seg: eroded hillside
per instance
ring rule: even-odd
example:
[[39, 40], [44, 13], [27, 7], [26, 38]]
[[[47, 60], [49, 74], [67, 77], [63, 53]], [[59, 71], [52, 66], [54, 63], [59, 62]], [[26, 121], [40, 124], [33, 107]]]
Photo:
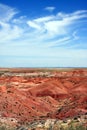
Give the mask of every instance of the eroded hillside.
[[77, 117], [83, 115], [87, 115], [87, 70], [85, 69], [73, 69], [67, 70], [69, 69], [61, 70], [55, 70], [57, 69], [52, 70], [48, 69], [40, 70], [26, 70], [21, 69], [19, 70], [13, 70], [9, 69], [5, 70], [1, 69], [0, 74], [0, 118], [4, 123], [7, 119], [11, 120], [8, 122], [17, 123], [26, 123], [31, 121], [47, 119], [49, 118], [54, 119], [63, 119]]

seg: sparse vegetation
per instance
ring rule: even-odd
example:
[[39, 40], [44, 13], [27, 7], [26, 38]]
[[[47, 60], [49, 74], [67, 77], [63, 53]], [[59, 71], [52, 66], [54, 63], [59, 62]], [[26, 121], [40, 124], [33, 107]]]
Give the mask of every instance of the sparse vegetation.
[[0, 126], [0, 130], [17, 130], [14, 128], [8, 128], [8, 127], [4, 125], [5, 126]]
[[71, 125], [66, 128], [62, 127], [61, 126], [59, 130], [87, 130], [87, 127], [83, 126], [84, 125], [80, 125], [74, 126], [75, 125]]

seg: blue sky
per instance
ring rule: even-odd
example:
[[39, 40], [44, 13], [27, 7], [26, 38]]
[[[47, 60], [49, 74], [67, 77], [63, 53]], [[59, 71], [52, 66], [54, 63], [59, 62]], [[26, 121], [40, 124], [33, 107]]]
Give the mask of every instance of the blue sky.
[[87, 0], [34, 0], [17, 0], [19, 1], [11, 0], [0, 0], [0, 67], [87, 67]]

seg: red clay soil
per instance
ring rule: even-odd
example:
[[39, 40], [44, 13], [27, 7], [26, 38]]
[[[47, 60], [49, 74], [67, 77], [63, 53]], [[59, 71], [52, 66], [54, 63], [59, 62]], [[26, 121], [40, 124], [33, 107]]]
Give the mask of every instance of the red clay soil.
[[[8, 117], [17, 119], [18, 121], [22, 123], [27, 122], [34, 120], [44, 119], [49, 118], [54, 118], [61, 119], [70, 118], [82, 115], [83, 114], [87, 114], [87, 70], [85, 69], [81, 70], [61, 71], [50, 71], [52, 72], [47, 75], [43, 76], [42, 75], [26, 76], [23, 75], [19, 76], [15, 72], [11, 72], [10, 75], [6, 74], [10, 72], [3, 72], [0, 77], [0, 118], [4, 117], [8, 118]], [[39, 72], [34, 72], [35, 70], [31, 73], [37, 73]], [[29, 74], [29, 69], [28, 72]], [[21, 75], [21, 70], [20, 73]], [[26, 73], [27, 75], [27, 70]], [[11, 74], [15, 74], [16, 75]]]

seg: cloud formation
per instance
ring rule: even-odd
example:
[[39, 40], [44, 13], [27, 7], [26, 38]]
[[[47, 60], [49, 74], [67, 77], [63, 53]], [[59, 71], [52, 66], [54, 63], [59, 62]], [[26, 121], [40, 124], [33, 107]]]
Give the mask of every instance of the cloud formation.
[[[85, 49], [87, 49], [87, 39], [85, 34], [87, 33], [87, 29], [84, 29], [84, 27], [87, 27], [86, 23], [87, 15], [87, 10], [80, 10], [70, 13], [59, 12], [55, 15], [51, 14], [47, 16], [43, 16], [35, 18], [32, 19], [26, 16], [20, 16], [16, 14], [20, 13], [17, 9], [10, 7], [6, 5], [0, 4], [0, 48], [1, 48], [0, 52], [0, 56], [6, 55], [11, 56], [15, 56], [17, 57], [22, 56], [36, 57], [34, 56], [40, 57], [40, 56], [44, 57], [52, 58], [52, 57], [56, 59], [59, 58], [60, 60], [60, 55], [64, 60], [64, 56], [66, 58], [72, 58], [72, 60], [74, 56], [78, 58], [80, 62], [80, 58], [87, 58], [85, 55], [86, 53], [82, 47], [83, 46], [85, 46]], [[49, 7], [48, 10], [51, 11], [52, 11], [56, 8]], [[82, 53], [81, 57], [80, 55], [79, 57], [79, 53]], [[48, 7], [44, 8], [47, 9], [47, 8]]]
[[53, 12], [56, 8], [57, 7], [49, 6], [47, 7], [45, 7], [44, 10], [46, 10], [50, 12]]
[[14, 15], [18, 13], [19, 12], [15, 9], [3, 4], [0, 4], [0, 21], [5, 22], [7, 22], [12, 19]]
[[12, 41], [12, 39], [14, 43], [14, 40], [18, 39], [18, 41], [25, 40], [27, 40], [33, 42], [35, 40], [37, 44], [38, 42], [42, 44], [41, 42], [44, 42], [45, 44], [46, 40], [49, 44], [50, 47], [50, 43], [54, 44], [55, 46], [55, 43], [59, 43], [67, 39], [67, 41], [71, 39], [69, 38], [76, 39], [80, 37], [75, 35], [79, 35], [75, 31], [79, 29], [79, 27], [75, 29], [75, 25], [76, 27], [80, 21], [81, 23], [83, 19], [86, 18], [87, 18], [87, 11], [85, 10], [81, 10], [71, 13], [67, 14], [65, 13], [59, 12], [55, 15], [51, 15], [43, 17], [39, 17], [35, 19], [30, 19], [26, 16], [27, 17], [22, 16], [16, 17], [16, 15], [18, 12], [17, 10], [2, 4], [0, 4], [0, 12], [2, 12], [0, 16], [0, 39], [2, 39], [1, 42]]

